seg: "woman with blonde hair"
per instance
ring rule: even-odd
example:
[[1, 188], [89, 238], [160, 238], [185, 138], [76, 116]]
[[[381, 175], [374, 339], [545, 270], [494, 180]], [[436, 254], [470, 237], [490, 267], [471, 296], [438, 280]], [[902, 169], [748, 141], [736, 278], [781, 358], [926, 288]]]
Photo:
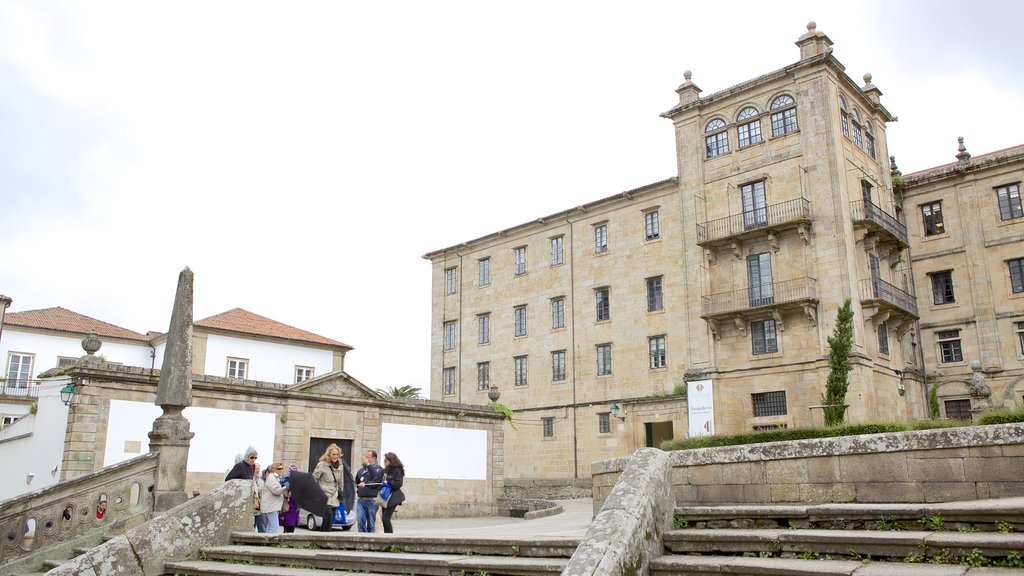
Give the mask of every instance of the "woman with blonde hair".
[[327, 506], [323, 514], [323, 521], [320, 527], [321, 531], [331, 531], [335, 510], [339, 504], [339, 489], [344, 483], [344, 471], [341, 460], [341, 449], [337, 444], [333, 443], [327, 447], [311, 475], [317, 482], [327, 498]]

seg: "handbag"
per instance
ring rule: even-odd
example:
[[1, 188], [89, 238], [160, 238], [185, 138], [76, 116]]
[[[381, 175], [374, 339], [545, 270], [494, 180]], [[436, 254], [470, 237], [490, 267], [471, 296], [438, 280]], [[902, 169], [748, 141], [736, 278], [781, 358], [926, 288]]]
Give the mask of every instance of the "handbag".
[[389, 483], [385, 482], [377, 496], [374, 499], [373, 504], [382, 508], [386, 508], [392, 493], [392, 489]]

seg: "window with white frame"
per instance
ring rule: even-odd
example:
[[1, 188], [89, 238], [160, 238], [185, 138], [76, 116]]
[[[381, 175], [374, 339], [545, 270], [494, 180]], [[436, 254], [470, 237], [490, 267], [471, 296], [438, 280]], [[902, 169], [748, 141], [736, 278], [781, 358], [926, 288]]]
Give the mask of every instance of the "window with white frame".
[[560, 350], [551, 352], [552, 372], [552, 380], [557, 382], [566, 380], [566, 350]]
[[477, 380], [478, 390], [488, 390], [490, 386], [489, 373], [489, 362], [481, 362], [477, 364]]
[[483, 258], [478, 261], [478, 285], [482, 287], [490, 284], [490, 258]]
[[878, 324], [877, 329], [878, 346], [880, 354], [889, 355], [890, 351], [889, 346], [888, 332], [887, 323], [882, 322]]
[[315, 370], [313, 367], [305, 366], [295, 366], [295, 383], [299, 383], [313, 378]]
[[596, 312], [596, 321], [605, 321], [610, 320], [610, 294], [608, 288], [600, 288], [595, 290]]
[[752, 353], [756, 355], [774, 353], [778, 353], [778, 345], [776, 327], [776, 322], [773, 320], [764, 320], [751, 323]]
[[1007, 261], [1011, 284], [1011, 289], [1013, 293], [1020, 293], [1024, 292], [1024, 258], [1019, 258], [1017, 259], [1012, 259]]
[[955, 296], [951, 269], [928, 274], [931, 282], [933, 294], [933, 304], [938, 305], [947, 304], [955, 302]]
[[563, 264], [564, 260], [564, 236], [558, 236], [551, 239], [551, 263], [553, 266]]
[[226, 376], [230, 378], [237, 378], [242, 379], [246, 378], [247, 370], [249, 361], [247, 359], [227, 357], [227, 365]]
[[931, 236], [945, 233], [942, 211], [941, 201], [937, 201], [928, 204], [924, 204], [920, 206], [924, 228], [924, 236]]
[[478, 315], [478, 344], [485, 344], [489, 343], [489, 329], [490, 313]]
[[599, 433], [606, 434], [611, 432], [610, 412], [603, 412], [598, 414]]
[[648, 312], [660, 311], [664, 309], [663, 294], [663, 280], [661, 276], [646, 279], [647, 295], [647, 308]]
[[783, 95], [776, 98], [771, 104], [770, 108], [772, 112], [771, 116], [772, 136], [779, 136], [797, 131], [798, 129], [796, 105], [794, 99], [788, 95]]
[[443, 342], [444, 350], [452, 350], [455, 348], [456, 338], [456, 321], [448, 321], [443, 323], [444, 338]]
[[1022, 202], [1018, 183], [1007, 185], [996, 188], [998, 202], [1001, 220], [1009, 220], [1024, 217], [1024, 208], [1022, 208]]
[[564, 298], [560, 297], [551, 300], [552, 325], [552, 329], [559, 329], [565, 327], [565, 302]]
[[542, 420], [543, 437], [548, 438], [553, 437], [553, 431], [554, 417], [543, 417]]
[[746, 107], [738, 114], [737, 118], [738, 128], [737, 126], [738, 145], [741, 149], [751, 145], [762, 141], [761, 130], [761, 124], [758, 116], [759, 114], [755, 107]]
[[526, 386], [528, 382], [528, 362], [527, 364], [528, 357], [525, 355], [514, 357], [514, 386]]
[[7, 387], [27, 388], [31, 379], [34, 354], [10, 352], [8, 356]]
[[785, 391], [775, 391], [771, 392], [758, 393], [752, 394], [753, 412], [754, 417], [776, 416], [787, 415], [787, 410], [786, 395]]
[[657, 210], [647, 212], [644, 214], [645, 226], [645, 239], [648, 241], [660, 238], [660, 229], [659, 214]]
[[526, 305], [523, 305], [514, 307], [514, 337], [523, 337], [527, 335], [527, 324]]
[[4, 428], [12, 424], [18, 420], [19, 416], [7, 415], [3, 415], [0, 419], [0, 429]]
[[601, 344], [596, 346], [597, 372], [597, 376], [607, 376], [612, 374], [612, 351], [611, 344]]
[[939, 346], [940, 362], [945, 363], [955, 363], [963, 361], [962, 347], [960, 336], [960, 330], [936, 331], [936, 340]]
[[450, 295], [451, 294], [455, 294], [457, 289], [457, 273], [456, 268], [452, 267], [445, 270], [445, 293]]
[[605, 253], [608, 249], [608, 228], [607, 224], [602, 224], [594, 226], [595, 248], [595, 253]]
[[455, 367], [447, 367], [443, 369], [443, 395], [455, 395]]
[[665, 368], [667, 366], [667, 362], [665, 344], [665, 336], [662, 335], [649, 338], [649, 354], [650, 368], [653, 369]]
[[726, 124], [724, 120], [716, 118], [708, 123], [705, 129], [706, 137], [706, 157], [710, 158], [730, 152], [729, 151], [728, 132]]
[[514, 249], [514, 275], [518, 276], [526, 273], [526, 268], [527, 264], [526, 259], [526, 247], [518, 247]]

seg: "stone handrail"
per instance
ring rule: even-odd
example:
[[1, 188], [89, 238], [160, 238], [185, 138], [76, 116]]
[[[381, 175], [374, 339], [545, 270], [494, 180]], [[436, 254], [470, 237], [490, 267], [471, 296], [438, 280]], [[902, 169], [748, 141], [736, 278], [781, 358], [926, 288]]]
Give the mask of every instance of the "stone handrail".
[[[655, 448], [644, 448], [627, 458], [616, 459], [617, 465], [625, 464], [589, 529], [562, 572], [562, 576], [647, 576], [650, 559], [662, 555], [663, 548], [662, 535], [670, 528], [675, 505], [671, 491], [671, 465], [667, 454]], [[595, 473], [604, 463], [598, 462], [593, 465]]]
[[[37, 569], [43, 559], [69, 557], [75, 547], [98, 545], [107, 531], [123, 531], [148, 519], [153, 509], [151, 488], [155, 481], [157, 466], [157, 453], [148, 453], [92, 473], [0, 502], [0, 566], [6, 574], [14, 570]], [[96, 518], [96, 508], [101, 495], [107, 498], [107, 511], [103, 519]]]

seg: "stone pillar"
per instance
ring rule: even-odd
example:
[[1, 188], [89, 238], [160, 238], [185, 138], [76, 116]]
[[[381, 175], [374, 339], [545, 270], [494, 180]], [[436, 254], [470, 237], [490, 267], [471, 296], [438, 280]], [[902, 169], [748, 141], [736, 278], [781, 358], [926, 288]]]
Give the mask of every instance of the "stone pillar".
[[993, 408], [991, 401], [991, 390], [986, 383], [982, 370], [981, 363], [977, 360], [970, 361], [970, 367], [973, 373], [971, 383], [969, 389], [972, 419], [977, 420], [979, 413], [989, 410]]
[[150, 434], [150, 452], [159, 452], [156, 480], [154, 488], [154, 512], [163, 512], [185, 502], [187, 498], [185, 492], [186, 470], [190, 441], [194, 434], [190, 432], [190, 424], [182, 412], [191, 402], [192, 372], [191, 374], [193, 318], [193, 273], [186, 267], [180, 274], [168, 334], [155, 403], [162, 408], [163, 414], [155, 420]]

